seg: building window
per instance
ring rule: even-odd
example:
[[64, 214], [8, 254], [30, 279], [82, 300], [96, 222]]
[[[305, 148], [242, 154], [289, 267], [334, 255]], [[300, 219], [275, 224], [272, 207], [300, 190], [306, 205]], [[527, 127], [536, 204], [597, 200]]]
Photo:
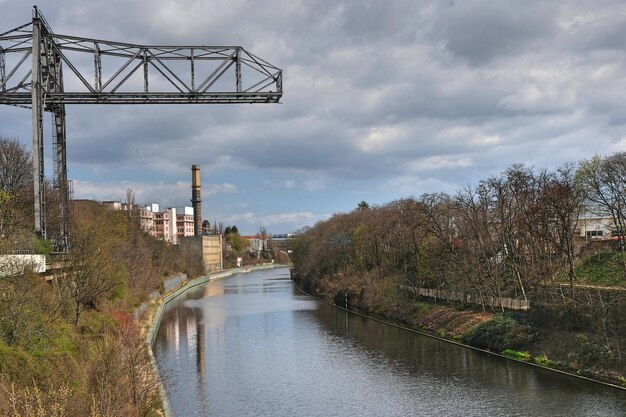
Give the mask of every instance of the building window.
[[590, 230], [592, 231], [587, 231], [586, 234], [587, 238], [600, 237], [604, 236], [603, 235], [603, 231], [601, 230]]

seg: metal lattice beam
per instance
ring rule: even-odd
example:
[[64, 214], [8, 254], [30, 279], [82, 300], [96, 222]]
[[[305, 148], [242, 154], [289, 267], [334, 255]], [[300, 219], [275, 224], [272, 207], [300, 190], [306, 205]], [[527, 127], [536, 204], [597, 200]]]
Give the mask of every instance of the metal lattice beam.
[[54, 113], [55, 163], [55, 184], [61, 193], [62, 241], [67, 242], [68, 187], [65, 156], [65, 104], [207, 104], [278, 103], [282, 96], [282, 70], [238, 46], [151, 46], [55, 34], [35, 5], [32, 21], [0, 34], [0, 104], [32, 108], [35, 205], [35, 232], [46, 238], [46, 227], [43, 189], [43, 135], [42, 118], [44, 110]]
[[[149, 46], [78, 37], [52, 33], [42, 19], [41, 24], [37, 23], [12, 30], [0, 36], [0, 56], [15, 54], [21, 57], [6, 69], [6, 64], [0, 67], [10, 72], [0, 80], [0, 104], [19, 105], [30, 105], [32, 84], [12, 76], [28, 65], [27, 59], [32, 53], [33, 26], [41, 27], [42, 74], [44, 78], [43, 93], [47, 104], [178, 104], [278, 103], [282, 95], [282, 71], [239, 46]], [[66, 66], [76, 82], [61, 88], [59, 72], [62, 65]], [[203, 69], [199, 69], [202, 63], [212, 64]], [[150, 87], [158, 80], [160, 87]], [[141, 82], [137, 82], [134, 76], [141, 76]]]

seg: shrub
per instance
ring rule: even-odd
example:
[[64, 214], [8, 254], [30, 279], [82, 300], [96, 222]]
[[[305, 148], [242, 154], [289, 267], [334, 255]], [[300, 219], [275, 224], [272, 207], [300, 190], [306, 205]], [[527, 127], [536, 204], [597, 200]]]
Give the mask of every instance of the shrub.
[[531, 356], [529, 352], [515, 351], [517, 350], [509, 349], [505, 349], [505, 350], [501, 352], [501, 354], [510, 357], [520, 360], [525, 361], [529, 361], [531, 360]]
[[552, 367], [556, 367], [557, 363], [551, 360], [544, 354], [541, 355], [537, 356], [534, 358], [534, 362], [539, 365], [554, 368]]
[[339, 307], [344, 308], [345, 308], [348, 302], [348, 294], [347, 290], [339, 290], [334, 297], [334, 304]]
[[575, 337], [576, 343], [576, 347], [575, 351], [571, 352], [570, 357], [582, 368], [599, 365], [602, 366], [609, 364], [614, 358], [614, 353], [607, 348], [607, 346], [591, 338], [584, 334], [577, 334]]
[[534, 328], [529, 325], [521, 323], [514, 317], [508, 314], [497, 314], [493, 319], [478, 325], [470, 329], [463, 337], [464, 342], [477, 347], [485, 349], [494, 350], [500, 352], [506, 349], [516, 349], [531, 342], [536, 334]]

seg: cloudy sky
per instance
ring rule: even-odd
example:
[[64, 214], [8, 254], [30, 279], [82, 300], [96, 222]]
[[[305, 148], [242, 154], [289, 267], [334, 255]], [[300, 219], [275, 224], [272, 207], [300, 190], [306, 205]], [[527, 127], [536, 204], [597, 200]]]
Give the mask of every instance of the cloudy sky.
[[[142, 44], [240, 45], [285, 71], [283, 104], [251, 105], [67, 106], [69, 177], [74, 180], [75, 198], [124, 199], [128, 187], [134, 190], [140, 202], [157, 202], [164, 206], [189, 205], [191, 164], [199, 164], [202, 170], [204, 218], [237, 225], [242, 232], [254, 234], [263, 225], [274, 233], [288, 233], [337, 212], [352, 210], [362, 200], [378, 205], [401, 197], [439, 191], [450, 192], [499, 172], [513, 163], [549, 168], [591, 156], [626, 150], [626, 4], [622, 1], [521, 1], [243, 0], [39, 0], [39, 7], [56, 33]], [[0, 110], [0, 135], [18, 138], [30, 147], [30, 111], [4, 106]], [[20, 0], [0, 0], [0, 32], [30, 21], [31, 4]]]

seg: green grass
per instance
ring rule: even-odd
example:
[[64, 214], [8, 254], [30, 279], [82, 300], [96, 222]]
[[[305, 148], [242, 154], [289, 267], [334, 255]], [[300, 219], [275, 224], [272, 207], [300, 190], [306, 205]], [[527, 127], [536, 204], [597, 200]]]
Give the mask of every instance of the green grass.
[[551, 360], [544, 354], [542, 355], [537, 356], [533, 359], [536, 364], [544, 366], [554, 368], [552, 367], [556, 367], [557, 363]]
[[530, 361], [532, 357], [531, 356], [529, 352], [515, 351], [517, 350], [510, 349], [506, 349], [501, 352], [502, 356], [503, 355], [524, 361]]
[[36, 362], [25, 350], [15, 347], [9, 346], [0, 341], [0, 374], [8, 376], [11, 381], [23, 382], [28, 383], [35, 373], [37, 366]]
[[[581, 284], [608, 286], [626, 286], [626, 273], [623, 266], [621, 253], [601, 252], [590, 254], [575, 268], [576, 283]], [[567, 282], [567, 276], [563, 273], [559, 279]]]
[[514, 316], [509, 314], [497, 314], [490, 320], [479, 324], [469, 329], [462, 337], [464, 342], [470, 345], [484, 349], [501, 352], [503, 351], [522, 348], [530, 343], [536, 335], [536, 329], [530, 325], [522, 322]]

